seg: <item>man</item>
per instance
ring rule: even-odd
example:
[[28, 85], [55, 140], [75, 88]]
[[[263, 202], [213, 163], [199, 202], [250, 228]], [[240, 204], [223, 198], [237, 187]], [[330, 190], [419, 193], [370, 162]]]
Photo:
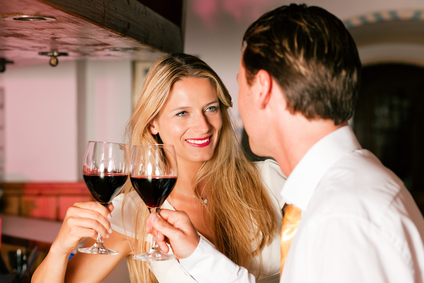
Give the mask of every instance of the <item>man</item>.
[[[414, 201], [401, 181], [370, 152], [361, 148], [347, 122], [353, 115], [358, 92], [361, 65], [355, 43], [341, 21], [321, 8], [292, 5], [284, 6], [265, 14], [249, 27], [243, 38], [245, 45], [238, 75], [239, 89], [239, 110], [247, 132], [252, 150], [255, 154], [274, 157], [288, 178], [281, 193], [282, 198], [295, 209], [300, 209], [301, 219], [287, 255], [283, 259], [281, 282], [424, 282], [424, 220]], [[214, 282], [213, 274], [217, 273], [228, 282], [255, 282], [252, 276], [201, 241], [185, 215], [164, 212], [163, 216], [170, 223], [151, 217], [152, 225], [168, 238], [182, 266], [199, 282]]]

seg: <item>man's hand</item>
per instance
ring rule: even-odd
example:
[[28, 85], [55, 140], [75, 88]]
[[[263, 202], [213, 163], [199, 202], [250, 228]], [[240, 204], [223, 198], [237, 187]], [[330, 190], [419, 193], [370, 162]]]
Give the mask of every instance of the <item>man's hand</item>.
[[163, 209], [159, 213], [161, 218], [154, 213], [151, 213], [146, 223], [146, 229], [147, 233], [153, 234], [154, 230], [158, 231], [158, 244], [161, 250], [166, 253], [169, 251], [169, 248], [166, 243], [169, 242], [172, 248], [174, 255], [179, 259], [187, 258], [194, 252], [200, 240], [200, 236], [198, 235], [197, 231], [191, 222], [188, 216], [185, 212], [180, 212]]

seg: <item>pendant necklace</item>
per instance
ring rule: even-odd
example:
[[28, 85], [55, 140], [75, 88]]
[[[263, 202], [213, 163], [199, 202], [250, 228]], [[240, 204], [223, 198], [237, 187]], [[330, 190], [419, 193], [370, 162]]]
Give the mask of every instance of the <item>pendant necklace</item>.
[[[184, 194], [185, 194], [192, 197], [196, 198], [198, 197], [192, 194], [190, 194], [177, 188], [176, 186], [175, 189], [176, 189]], [[207, 204], [208, 201], [207, 200], [206, 196], [202, 196], [202, 194], [200, 197], [203, 203], [206, 204]]]

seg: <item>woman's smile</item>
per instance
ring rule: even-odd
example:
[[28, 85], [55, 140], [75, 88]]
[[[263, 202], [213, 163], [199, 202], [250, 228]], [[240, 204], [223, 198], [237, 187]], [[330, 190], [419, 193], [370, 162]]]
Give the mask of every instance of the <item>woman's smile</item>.
[[197, 147], [203, 147], [207, 146], [211, 143], [211, 139], [212, 135], [211, 136], [204, 138], [200, 138], [186, 139], [185, 141], [192, 146]]

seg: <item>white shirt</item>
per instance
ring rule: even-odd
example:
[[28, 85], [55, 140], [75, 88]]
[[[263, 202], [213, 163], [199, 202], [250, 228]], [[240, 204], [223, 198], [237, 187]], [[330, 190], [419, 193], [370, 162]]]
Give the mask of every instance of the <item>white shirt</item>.
[[302, 209], [302, 219], [289, 251], [282, 276], [281, 282], [373, 282], [424, 282], [424, 219], [414, 201], [400, 179], [388, 169], [370, 152], [361, 148], [352, 130], [345, 126], [324, 137], [311, 148], [292, 172], [285, 185], [281, 195], [288, 202]]
[[[279, 194], [286, 178], [282, 173], [277, 163], [272, 160], [267, 160], [263, 162], [255, 162], [262, 177], [266, 189], [270, 197], [270, 200], [279, 225], [279, 231], [281, 228], [282, 217], [281, 210], [284, 205], [280, 200]], [[260, 283], [275, 283], [279, 281], [280, 257], [279, 245], [280, 246], [279, 234], [276, 234], [271, 244], [261, 251], [262, 265], [260, 265], [259, 256], [253, 258], [248, 270], [253, 274], [257, 274], [260, 268]], [[133, 220], [131, 217], [135, 208], [141, 203], [141, 199], [134, 191], [130, 196], [129, 202], [125, 207], [125, 216], [124, 220], [121, 213], [122, 203], [124, 195], [117, 196], [113, 201], [115, 209], [112, 213], [112, 217], [111, 221], [112, 229], [122, 234], [126, 234], [131, 237], [134, 237], [133, 230]], [[194, 274], [189, 275], [179, 263], [176, 259], [167, 261], [153, 262], [150, 265], [151, 269], [160, 283], [189, 283], [196, 282]], [[201, 247], [204, 246], [209, 253], [216, 253], [225, 258], [224, 262], [228, 261], [237, 268], [241, 268], [216, 250], [208, 240], [201, 235], [201, 243], [196, 250], [197, 253], [202, 253]], [[210, 282], [224, 282], [219, 277], [221, 273], [220, 271], [212, 276], [209, 276]], [[174, 210], [173, 206], [166, 200], [162, 208]], [[206, 265], [214, 265], [214, 261]], [[253, 279], [255, 283], [255, 276], [250, 275]], [[210, 270], [202, 271], [207, 274]], [[201, 269], [196, 271], [202, 272]]]
[[[284, 200], [302, 209], [302, 218], [288, 255], [280, 282], [285, 283], [321, 282], [330, 283], [351, 282], [355, 283], [364, 282], [424, 282], [424, 220], [414, 201], [399, 178], [381, 164], [379, 160], [369, 151], [361, 149], [352, 130], [347, 125], [331, 133], [315, 144], [301, 160], [287, 180], [281, 193]], [[206, 243], [201, 241], [198, 248], [201, 252], [196, 251], [188, 259], [188, 264], [183, 260], [179, 260], [185, 269], [199, 282], [255, 282], [246, 270], [233, 264], [222, 255], [210, 249]], [[209, 280], [209, 275], [220, 272], [221, 281]], [[200, 267], [203, 271], [210, 269], [210, 273], [198, 272]]]

